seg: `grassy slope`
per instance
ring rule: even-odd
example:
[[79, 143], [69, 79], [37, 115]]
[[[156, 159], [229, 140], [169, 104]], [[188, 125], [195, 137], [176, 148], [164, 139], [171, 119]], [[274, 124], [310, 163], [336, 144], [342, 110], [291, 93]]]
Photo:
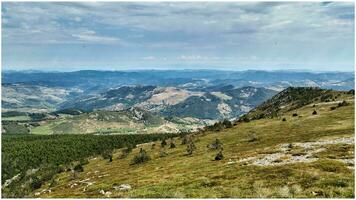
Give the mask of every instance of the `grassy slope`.
[[[153, 159], [144, 164], [135, 166], [129, 165], [133, 156], [138, 153], [136, 148], [129, 157], [121, 160], [117, 159], [120, 150], [114, 156], [114, 160], [111, 164], [99, 157], [90, 161], [90, 163], [84, 167], [85, 171], [80, 174], [77, 180], [70, 180], [70, 172], [60, 173], [56, 179], [57, 185], [51, 188], [51, 193], [44, 193], [40, 197], [105, 197], [100, 190], [113, 192], [110, 197], [243, 197], [354, 197], [354, 170], [347, 168], [347, 164], [327, 158], [348, 154], [353, 157], [354, 153], [353, 145], [349, 145], [345, 148], [341, 148], [336, 145], [329, 145], [326, 152], [318, 154], [319, 160], [315, 162], [261, 167], [252, 165], [228, 164], [229, 159], [235, 160], [264, 153], [276, 151], [276, 145], [284, 143], [315, 141], [321, 138], [328, 138], [354, 136], [354, 106], [353, 97], [349, 96], [347, 100], [353, 104], [331, 111], [330, 108], [334, 103], [316, 105], [313, 109], [312, 104], [299, 108], [296, 112], [303, 117], [294, 117], [290, 116], [296, 111], [287, 112], [283, 117], [287, 118], [287, 122], [282, 122], [280, 118], [255, 120], [248, 123], [242, 123], [230, 129], [215, 133], [208, 133], [200, 137], [196, 143], [197, 151], [191, 156], [185, 156], [186, 145], [180, 145], [180, 140], [176, 138], [177, 149], [166, 149], [168, 156], [163, 158], [159, 158], [159, 143], [153, 151], [149, 144], [143, 146]], [[217, 151], [208, 151], [206, 145], [212, 142], [218, 137], [224, 144], [224, 161], [212, 161]], [[115, 184], [130, 184], [133, 189], [127, 192], [115, 191], [111, 186]], [[69, 185], [79, 180], [83, 180], [88, 178], [94, 183], [84, 191], [85, 184], [80, 184], [71, 188]], [[254, 142], [247, 142], [253, 133], [259, 139]], [[318, 111], [318, 115], [311, 115], [314, 109]], [[37, 191], [49, 188], [47, 184]]]

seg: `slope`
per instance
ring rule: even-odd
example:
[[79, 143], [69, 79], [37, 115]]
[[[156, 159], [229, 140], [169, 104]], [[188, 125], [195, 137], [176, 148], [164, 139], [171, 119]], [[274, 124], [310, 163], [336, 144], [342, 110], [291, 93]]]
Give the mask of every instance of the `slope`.
[[[69, 172], [60, 173], [51, 183], [47, 183], [32, 194], [37, 197], [95, 197], [99, 198], [110, 197], [173, 197], [177, 198], [186, 197], [237, 197], [241, 198], [248, 197], [315, 197], [354, 197], [354, 95], [343, 92], [337, 92], [338, 99], [345, 100], [347, 104], [339, 105], [337, 101], [325, 102], [317, 101], [292, 109], [279, 112], [279, 117], [270, 118], [268, 117], [250, 121], [237, 123], [234, 127], [217, 132], [205, 132], [193, 136], [196, 149], [191, 156], [186, 155], [186, 145], [181, 145], [181, 138], [172, 138], [177, 148], [159, 147], [159, 142], [143, 144], [138, 147], [146, 150], [151, 159], [145, 163], [137, 165], [131, 165], [133, 157], [138, 154], [139, 148], [135, 149], [127, 158], [119, 159], [122, 150], [115, 151], [112, 163], [100, 157], [91, 158], [88, 164], [84, 166], [84, 172], [79, 173], [76, 178]], [[212, 143], [218, 138], [222, 143], [224, 160], [213, 161], [219, 151], [210, 149], [206, 146]], [[298, 113], [299, 117], [293, 117], [293, 113]], [[162, 151], [168, 154], [162, 157]], [[312, 114], [316, 110], [317, 114]]]
[[204, 124], [195, 123], [182, 119], [180, 123], [177, 123], [169, 121], [160, 116], [151, 113], [139, 108], [132, 108], [119, 111], [107, 111], [101, 110], [83, 113], [78, 115], [60, 115], [55, 119], [47, 120], [39, 122], [36, 126], [32, 126], [29, 131], [33, 134], [126, 134], [149, 133], [175, 133], [181, 131], [191, 131], [203, 126]]

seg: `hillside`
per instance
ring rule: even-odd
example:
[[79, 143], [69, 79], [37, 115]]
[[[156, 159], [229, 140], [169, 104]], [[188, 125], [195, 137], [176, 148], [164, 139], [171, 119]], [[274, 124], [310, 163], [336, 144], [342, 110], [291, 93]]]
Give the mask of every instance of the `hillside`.
[[321, 89], [316, 87], [289, 87], [261, 104], [242, 117], [240, 118], [249, 120], [254, 119], [258, 119], [266, 117], [277, 117], [284, 113], [284, 112], [294, 110], [308, 104], [314, 103], [313, 106], [322, 103], [342, 103], [343, 100], [346, 94], [354, 94], [354, 89], [347, 92], [342, 92], [330, 90]]
[[23, 84], [2, 84], [2, 111], [11, 110], [17, 110], [23, 112], [45, 112], [52, 111], [56, 109], [58, 105], [72, 98], [77, 95], [81, 94], [82, 91], [77, 89], [66, 89], [58, 87], [49, 87], [41, 85]]
[[71, 110], [70, 114], [61, 114], [64, 112], [56, 112], [49, 114], [43, 114], [44, 118], [38, 121], [34, 121], [33, 117], [29, 119], [24, 118], [28, 115], [21, 116], [25, 119], [21, 121], [19, 115], [15, 118], [11, 117], [4, 117], [8, 121], [3, 121], [3, 134], [29, 133], [39, 135], [62, 134], [97, 134], [101, 135], [106, 134], [134, 134], [157, 133], [175, 133], [183, 131], [195, 131], [196, 129], [204, 126], [206, 122], [180, 118], [173, 118], [169, 120], [162, 117], [139, 108], [130, 108], [125, 110], [115, 111], [109, 111], [101, 110], [90, 112], [81, 112], [75, 113], [76, 110]]
[[264, 101], [276, 94], [276, 91], [263, 88], [245, 87], [240, 88], [230, 87], [210, 88], [209, 92], [201, 91], [192, 91], [175, 87], [136, 86], [123, 86], [118, 88], [112, 89], [102, 93], [85, 97], [80, 97], [70, 101], [64, 102], [60, 108], [72, 108], [81, 109], [89, 111], [97, 109], [106, 110], [122, 110], [131, 107], [138, 107], [168, 117], [190, 117], [202, 120], [207, 119], [212, 120], [236, 117], [247, 112]]
[[[191, 155], [187, 155], [187, 145], [182, 145], [182, 140], [178, 138], [167, 140], [168, 144], [174, 142], [177, 148], [160, 147], [160, 142], [142, 144], [125, 158], [119, 159], [122, 152], [120, 148], [114, 152], [112, 163], [101, 157], [92, 157], [84, 167], [84, 171], [79, 173], [73, 178], [72, 172], [66, 171], [58, 174], [52, 181], [48, 182], [32, 193], [33, 197], [84, 197], [88, 198], [123, 197], [155, 198], [162, 197], [173, 197], [177, 198], [188, 197], [212, 198], [216, 197], [255, 198], [264, 197], [269, 198], [273, 197], [316, 198], [328, 197], [339, 198], [343, 197], [354, 198], [354, 95], [346, 92], [333, 92], [337, 97], [338, 101], [323, 102], [320, 98], [329, 91], [322, 91], [314, 96], [314, 90], [306, 89], [299, 94], [307, 94], [312, 95], [310, 99], [319, 98], [314, 101], [301, 104], [297, 102], [304, 102], [304, 96], [297, 95], [293, 98], [295, 89], [289, 89], [272, 98], [266, 104], [282, 106], [291, 104], [288, 108], [279, 110], [277, 117], [266, 117], [248, 122], [240, 122], [231, 128], [225, 129], [218, 132], [207, 132], [191, 135], [188, 144], [194, 143], [196, 148]], [[141, 164], [132, 165], [132, 158], [139, 153], [140, 148], [144, 149], [151, 159]], [[223, 160], [214, 160], [220, 150], [212, 150], [212, 144], [217, 138], [223, 146]], [[264, 105], [258, 108], [263, 111]], [[292, 99], [284, 98], [292, 95]]]

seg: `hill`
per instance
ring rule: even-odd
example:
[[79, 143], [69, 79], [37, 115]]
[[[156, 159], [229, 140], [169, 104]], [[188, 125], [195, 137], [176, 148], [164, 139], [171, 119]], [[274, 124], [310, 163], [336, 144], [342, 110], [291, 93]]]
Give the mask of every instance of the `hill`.
[[2, 84], [2, 111], [11, 110], [17, 110], [23, 112], [46, 112], [56, 110], [58, 105], [80, 94], [83, 91], [76, 89], [67, 89], [56, 87], [49, 87], [41, 85], [21, 84]]
[[49, 114], [41, 114], [45, 116], [37, 121], [33, 118], [21, 121], [17, 115], [17, 120], [8, 120], [14, 118], [5, 118], [3, 124], [4, 134], [16, 134], [27, 133], [39, 135], [62, 134], [97, 134], [101, 135], [106, 134], [134, 134], [157, 133], [175, 133], [183, 131], [194, 131], [198, 128], [204, 127], [205, 122], [180, 118], [175, 118], [167, 119], [139, 108], [130, 108], [125, 110], [115, 111], [109, 111], [101, 110], [90, 112], [81, 112], [77, 110], [69, 110], [59, 111]]
[[[159, 147], [161, 142], [146, 143], [141, 145], [125, 158], [119, 158], [122, 153], [120, 148], [114, 152], [112, 163], [101, 157], [92, 157], [79, 173], [73, 179], [73, 173], [69, 171], [60, 173], [55, 178], [48, 182], [32, 193], [33, 197], [83, 197], [87, 198], [124, 197], [143, 197], [147, 198], [172, 197], [178, 198], [187, 197], [210, 197], [230, 197], [247, 198], [270, 197], [319, 198], [324, 197], [335, 198], [345, 197], [354, 198], [354, 94], [346, 92], [337, 92], [320, 90], [318, 94], [314, 95], [315, 89], [299, 88], [284, 91], [273, 98], [265, 104], [283, 106], [288, 104], [288, 108], [279, 110], [277, 117], [266, 117], [246, 122], [239, 122], [233, 127], [215, 132], [208, 131], [181, 138], [176, 137], [166, 141], [169, 145], [172, 141], [177, 148], [169, 148], [170, 145]], [[135, 156], [147, 154], [151, 158], [147, 161], [137, 165], [132, 163]], [[323, 102], [320, 98], [330, 92], [337, 96], [338, 101]], [[309, 94], [312, 99], [318, 98], [318, 100], [304, 103], [305, 96], [296, 94]], [[193, 149], [192, 155], [187, 154], [187, 149]], [[140, 147], [146, 151], [140, 153]], [[181, 145], [184, 140], [189, 143]], [[264, 105], [258, 108], [263, 111]], [[298, 112], [298, 116], [293, 115]]]
[[130, 107], [138, 107], [168, 117], [190, 117], [202, 120], [207, 119], [212, 120], [230, 118], [243, 114], [274, 95], [276, 91], [263, 88], [246, 87], [240, 88], [231, 87], [209, 88], [210, 92], [198, 91], [192, 91], [175, 87], [136, 86], [123, 86], [118, 88], [109, 90], [98, 95], [90, 96], [84, 98], [80, 97], [71, 101], [68, 101], [62, 104], [60, 108], [72, 108], [81, 109], [89, 111], [97, 109], [112, 110], [119, 110], [126, 109]]

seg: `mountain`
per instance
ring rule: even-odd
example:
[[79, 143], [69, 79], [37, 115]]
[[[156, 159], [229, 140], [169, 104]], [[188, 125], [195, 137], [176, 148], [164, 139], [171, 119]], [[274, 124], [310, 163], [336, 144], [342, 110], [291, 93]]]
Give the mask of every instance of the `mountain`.
[[[247, 122], [242, 121], [229, 128], [222, 129], [218, 132], [208, 131], [167, 139], [167, 144], [174, 143], [176, 148], [170, 148], [170, 145], [159, 147], [162, 141], [150, 142], [139, 145], [130, 153], [123, 158], [123, 149], [114, 150], [112, 162], [102, 156], [94, 156], [82, 165], [82, 171], [78, 171], [75, 177], [70, 170], [64, 170], [42, 184], [30, 194], [31, 197], [52, 198], [70, 197], [85, 198], [229, 198], [354, 198], [354, 96], [352, 92], [331, 91], [312, 88], [288, 88], [247, 114], [253, 116], [257, 109], [261, 112], [269, 113], [268, 106], [279, 107], [277, 117], [268, 116]], [[135, 158], [144, 155], [146, 159], [140, 163]], [[194, 146], [191, 154], [187, 153], [191, 146]], [[34, 173], [30, 177], [40, 177]], [[325, 94], [329, 98], [321, 99]]]
[[14, 84], [13, 84], [2, 84], [2, 110], [15, 110], [31, 112], [44, 111], [51, 111], [56, 109], [58, 105], [82, 93], [82, 91], [78, 89], [67, 89], [56, 87], [49, 87], [41, 85]]
[[262, 88], [246, 87], [241, 88], [227, 87], [215, 88], [216, 90], [212, 88], [208, 89], [212, 92], [192, 91], [175, 87], [136, 86], [123, 86], [118, 88], [109, 90], [103, 93], [98, 94], [85, 97], [80, 97], [71, 101], [64, 102], [61, 106], [62, 109], [67, 108], [72, 108], [81, 109], [89, 111], [98, 109], [111, 110], [119, 110], [126, 109], [130, 107], [138, 107], [165, 116], [170, 117], [174, 116], [181, 117], [189, 117], [201, 119], [208, 119], [213, 120], [227, 118], [232, 118], [242, 114], [248, 111], [275, 94], [275, 91]]
[[329, 89], [349, 90], [354, 89], [354, 85], [350, 83], [354, 80], [354, 72], [322, 72], [318, 73], [290, 71], [258, 71], [254, 70], [240, 71], [199, 70], [152, 70], [130, 71], [105, 71], [83, 70], [84, 71], [66, 72], [38, 72], [6, 71], [2, 72], [2, 83], [12, 83], [41, 84], [45, 86], [54, 87], [72, 88], [75, 87], [83, 90], [87, 90], [91, 88], [106, 89], [126, 85], [152, 85], [165, 87], [170, 86], [184, 86], [192, 89], [216, 85], [216, 84], [225, 85], [231, 84], [237, 87], [253, 86], [254, 87], [263, 87], [284, 85], [293, 86], [310, 86], [311, 81], [316, 86]]

